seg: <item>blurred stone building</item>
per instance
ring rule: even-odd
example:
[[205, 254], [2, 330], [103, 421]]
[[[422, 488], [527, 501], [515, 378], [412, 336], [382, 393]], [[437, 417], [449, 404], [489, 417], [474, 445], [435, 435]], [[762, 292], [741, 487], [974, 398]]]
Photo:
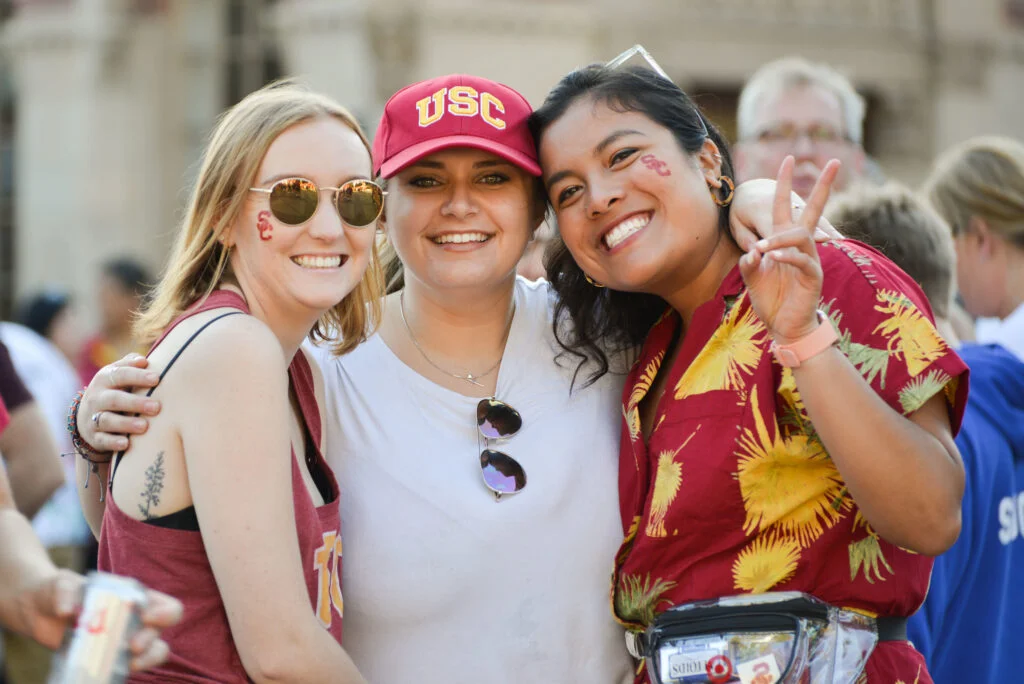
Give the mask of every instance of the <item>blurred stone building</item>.
[[8, 313], [13, 297], [52, 282], [84, 294], [91, 290], [98, 264], [112, 255], [131, 254], [161, 267], [205, 138], [219, 112], [265, 82], [284, 75], [298, 75], [348, 105], [372, 131], [385, 98], [410, 81], [454, 71], [466, 71], [503, 81], [523, 91], [535, 105], [562, 74], [578, 65], [610, 58], [636, 42], [644, 44], [679, 84], [694, 94], [726, 132], [733, 132], [736, 98], [744, 79], [766, 60], [794, 53], [844, 69], [869, 101], [866, 147], [887, 174], [914, 184], [921, 179], [934, 155], [952, 143], [982, 132], [1024, 136], [1024, 0], [487, 0], [0, 0], [0, 314]]

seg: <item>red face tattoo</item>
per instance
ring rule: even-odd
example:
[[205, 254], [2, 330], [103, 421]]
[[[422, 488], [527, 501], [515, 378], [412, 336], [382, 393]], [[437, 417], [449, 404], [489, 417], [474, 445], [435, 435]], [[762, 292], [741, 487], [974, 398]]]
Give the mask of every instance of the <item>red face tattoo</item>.
[[273, 227], [269, 220], [272, 212], [265, 210], [259, 212], [258, 217], [257, 228], [259, 232], [261, 240], [266, 241], [271, 240]]
[[662, 176], [670, 176], [671, 172], [667, 167], [666, 163], [659, 159], [654, 154], [648, 154], [641, 157], [639, 161], [647, 167]]

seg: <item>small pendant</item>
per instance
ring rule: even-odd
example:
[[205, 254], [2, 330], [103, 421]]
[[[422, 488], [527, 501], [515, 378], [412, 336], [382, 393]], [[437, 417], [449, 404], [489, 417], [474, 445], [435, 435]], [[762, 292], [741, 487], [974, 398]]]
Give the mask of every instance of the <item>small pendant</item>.
[[478, 382], [470, 373], [466, 375], [463, 379], [470, 383], [475, 385], [479, 387], [483, 387], [482, 383]]

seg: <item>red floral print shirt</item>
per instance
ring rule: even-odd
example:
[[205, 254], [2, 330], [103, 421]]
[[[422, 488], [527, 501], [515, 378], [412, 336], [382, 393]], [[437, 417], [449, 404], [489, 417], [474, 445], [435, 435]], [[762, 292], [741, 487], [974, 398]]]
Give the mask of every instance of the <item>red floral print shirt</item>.
[[[662, 611], [677, 604], [735, 594], [793, 590], [810, 593], [827, 602], [881, 616], [908, 616], [918, 609], [928, 589], [932, 559], [901, 549], [879, 537], [861, 514], [806, 413], [791, 371], [777, 364], [769, 350], [770, 335], [752, 310], [738, 266], [725, 278], [714, 298], [697, 308], [655, 414], [648, 443], [642, 438], [638, 407], [657, 376], [681, 320], [670, 310], [652, 329], [625, 385], [623, 414], [624, 426], [620, 457], [620, 503], [625, 539], [617, 557], [613, 582], [613, 605], [617, 618], [629, 628], [643, 629]], [[839, 348], [886, 403], [906, 416], [942, 391], [948, 399], [953, 430], [958, 430], [967, 392], [967, 367], [935, 331], [929, 305], [914, 281], [874, 250], [844, 239], [818, 246], [825, 277], [820, 306], [840, 332]], [[867, 666], [867, 682], [922, 684], [930, 681], [923, 659], [908, 642], [885, 642], [877, 647]], [[641, 670], [637, 682], [647, 681]]]

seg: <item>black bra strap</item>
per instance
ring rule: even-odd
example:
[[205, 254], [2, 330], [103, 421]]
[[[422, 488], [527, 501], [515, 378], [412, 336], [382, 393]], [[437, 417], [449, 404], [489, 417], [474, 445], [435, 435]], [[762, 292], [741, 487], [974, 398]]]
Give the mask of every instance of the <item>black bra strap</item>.
[[[209, 326], [218, 321], [229, 316], [244, 313], [243, 311], [237, 310], [222, 314], [205, 323], [191, 335], [173, 356], [159, 376], [160, 382], [162, 380], [184, 351], [195, 339], [200, 334]], [[146, 395], [149, 398], [159, 385], [150, 388]]]
[[[198, 328], [184, 343], [177, 351], [160, 374], [159, 379], [161, 383], [167, 373], [179, 358], [184, 351], [196, 338], [201, 333], [208, 327], [214, 323], [226, 317], [244, 313], [242, 310], [234, 310], [220, 315], [208, 321]], [[124, 452], [119, 452], [114, 456], [113, 463], [108, 481], [108, 492], [112, 487], [115, 473]], [[160, 384], [158, 384], [150, 389], [145, 396], [150, 397]]]

